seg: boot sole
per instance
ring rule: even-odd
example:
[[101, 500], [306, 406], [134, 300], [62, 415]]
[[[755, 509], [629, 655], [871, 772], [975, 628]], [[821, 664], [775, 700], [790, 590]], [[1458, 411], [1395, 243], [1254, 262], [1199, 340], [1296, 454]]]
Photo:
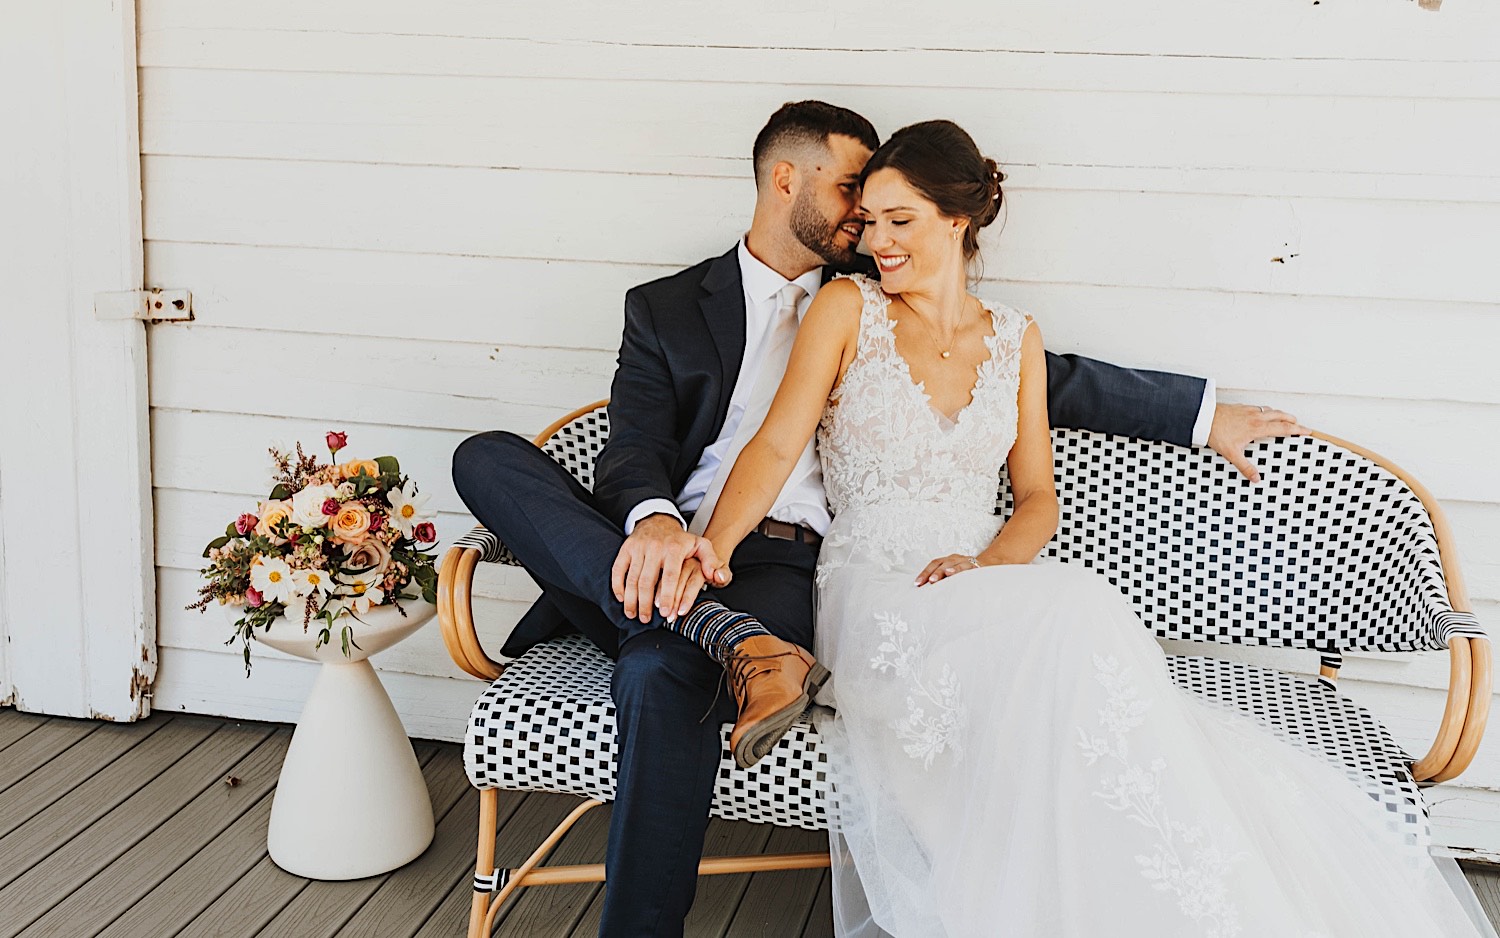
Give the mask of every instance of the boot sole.
[[744, 733], [732, 752], [738, 767], [748, 769], [765, 756], [797, 721], [810, 705], [812, 699], [831, 676], [829, 670], [815, 661], [804, 682], [803, 693], [797, 700], [756, 724]]

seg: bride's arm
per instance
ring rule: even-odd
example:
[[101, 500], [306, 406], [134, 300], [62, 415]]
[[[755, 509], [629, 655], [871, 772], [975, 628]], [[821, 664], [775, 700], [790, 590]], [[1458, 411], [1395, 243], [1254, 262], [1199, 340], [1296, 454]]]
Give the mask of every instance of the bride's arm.
[[764, 518], [815, 431], [826, 403], [854, 352], [862, 297], [859, 287], [850, 280], [836, 280], [822, 287], [799, 327], [786, 372], [760, 430], [742, 450], [731, 471], [705, 533], [719, 557], [726, 565], [736, 546]]
[[1027, 327], [1023, 340], [1018, 405], [1019, 412], [1017, 438], [1006, 462], [1015, 509], [999, 534], [979, 556], [981, 564], [1023, 564], [1031, 562], [1056, 532], [1059, 517], [1054, 478], [1054, 467], [1047, 407], [1047, 367], [1040, 331], [1034, 323]]
[[862, 298], [858, 285], [848, 280], [834, 280], [821, 288], [799, 326], [785, 373], [761, 427], [737, 457], [704, 534], [713, 546], [713, 558], [688, 557], [679, 576], [674, 604], [660, 607], [667, 616], [674, 607], [678, 615], [687, 613], [705, 580], [721, 587], [729, 581], [729, 561], [736, 546], [764, 518], [814, 432], [830, 394], [838, 384], [855, 351]]

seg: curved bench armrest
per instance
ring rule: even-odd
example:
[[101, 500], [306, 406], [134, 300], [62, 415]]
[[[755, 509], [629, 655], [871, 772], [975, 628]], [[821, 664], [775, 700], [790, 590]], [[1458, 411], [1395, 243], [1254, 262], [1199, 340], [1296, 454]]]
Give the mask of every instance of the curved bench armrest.
[[[1464, 657], [1468, 659], [1468, 698], [1463, 710], [1462, 725], [1446, 764], [1433, 770], [1425, 758], [1413, 768], [1416, 779], [1444, 782], [1455, 778], [1467, 768], [1476, 754], [1486, 727], [1492, 692], [1492, 659], [1489, 639], [1481, 637], [1455, 637], [1450, 644], [1450, 650], [1454, 650], [1454, 675], [1459, 669], [1456, 645], [1466, 645]], [[1450, 675], [1450, 685], [1448, 711], [1454, 710], [1458, 683]], [[1439, 742], [1450, 727], [1450, 713], [1445, 711], [1444, 723], [1439, 732]], [[1432, 769], [1426, 775], [1417, 768]]]
[[[438, 587], [438, 616], [444, 643], [455, 664], [464, 671], [480, 679], [491, 681], [500, 676], [505, 666], [489, 657], [480, 643], [472, 612], [472, 582], [475, 569], [481, 560], [490, 559], [494, 562], [508, 562], [498, 554], [510, 555], [492, 534], [480, 526], [447, 551], [439, 568]], [[485, 539], [497, 545], [492, 558], [485, 556], [491, 552], [472, 545]]]
[[[472, 612], [472, 584], [474, 572], [480, 561], [520, 566], [519, 562], [500, 538], [480, 524], [457, 541], [447, 552], [439, 569], [438, 592], [438, 613], [445, 645], [454, 662], [465, 672], [491, 682], [503, 672], [505, 665], [490, 658], [479, 641]], [[533, 444], [544, 449], [554, 436], [580, 418], [584, 418], [608, 404], [607, 400], [600, 400], [564, 415], [535, 437]], [[588, 451], [589, 463], [592, 466], [593, 451]]]
[[1452, 531], [1437, 499], [1412, 475], [1380, 455], [1352, 443], [1317, 431], [1312, 435], [1366, 457], [1392, 473], [1412, 490], [1428, 513], [1437, 544], [1442, 580], [1438, 597], [1427, 597], [1432, 647], [1447, 647], [1450, 654], [1450, 679], [1444, 715], [1433, 744], [1426, 755], [1413, 764], [1412, 771], [1417, 781], [1444, 782], [1463, 773], [1474, 757], [1486, 727], [1492, 690], [1491, 650], [1489, 641], [1471, 613]]

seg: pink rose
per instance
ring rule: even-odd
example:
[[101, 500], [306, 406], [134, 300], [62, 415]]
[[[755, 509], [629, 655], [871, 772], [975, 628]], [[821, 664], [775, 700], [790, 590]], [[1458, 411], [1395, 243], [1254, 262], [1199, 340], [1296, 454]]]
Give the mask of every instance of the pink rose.
[[377, 512], [373, 512], [370, 517], [369, 530], [373, 532], [378, 531], [382, 528], [386, 519], [385, 513]]
[[235, 529], [241, 535], [246, 535], [252, 532], [256, 528], [259, 523], [259, 518], [256, 514], [248, 513], [244, 513], [235, 520]]
[[246, 604], [253, 608], [261, 606], [264, 601], [264, 596], [253, 587], [249, 587], [246, 592], [245, 597]]
[[338, 451], [346, 447], [347, 443], [347, 436], [345, 432], [339, 431], [331, 431], [326, 434], [326, 443], [332, 454], [336, 455]]
[[334, 498], [328, 498], [322, 504], [321, 508], [322, 514], [329, 516], [338, 515], [340, 508], [338, 501]]
[[435, 542], [437, 538], [435, 527], [431, 522], [423, 522], [418, 524], [414, 528], [414, 537], [416, 541], [428, 543]]

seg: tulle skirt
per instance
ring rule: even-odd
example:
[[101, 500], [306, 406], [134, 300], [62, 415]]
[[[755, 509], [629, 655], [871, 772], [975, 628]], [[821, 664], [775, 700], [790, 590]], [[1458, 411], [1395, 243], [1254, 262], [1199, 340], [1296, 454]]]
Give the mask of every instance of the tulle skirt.
[[996, 519], [987, 515], [935, 516], [931, 504], [860, 508], [840, 515], [824, 544], [819, 573], [818, 656], [835, 675], [819, 700], [837, 708], [821, 725], [831, 756], [838, 815], [832, 837], [836, 932], [842, 937], [1131, 936], [1202, 938], [1313, 936], [1460, 938], [1494, 932], [1476, 923], [1428, 854], [1427, 845], [1395, 830], [1359, 778], [1269, 731], [1264, 724], [1178, 688], [1169, 678], [1161, 649], [1112, 584], [1085, 569], [1056, 563], [978, 569], [917, 589], [912, 579], [929, 560], [952, 551], [976, 553], [996, 534]]

